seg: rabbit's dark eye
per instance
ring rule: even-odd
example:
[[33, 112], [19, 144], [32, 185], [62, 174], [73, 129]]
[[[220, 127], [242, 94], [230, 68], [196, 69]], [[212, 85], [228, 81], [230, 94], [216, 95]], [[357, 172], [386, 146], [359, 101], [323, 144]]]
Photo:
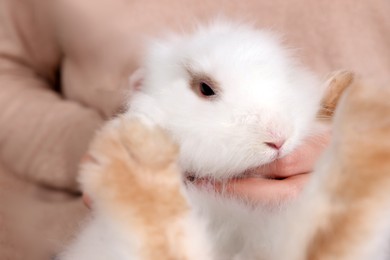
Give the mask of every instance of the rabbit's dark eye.
[[195, 73], [190, 69], [188, 69], [188, 73], [190, 77], [189, 85], [191, 89], [196, 95], [204, 100], [210, 101], [214, 100], [220, 95], [221, 91], [221, 90], [217, 81], [216, 81], [211, 77], [204, 73]]
[[215, 93], [211, 87], [206, 83], [205, 82], [201, 82], [199, 87], [200, 89], [201, 94], [206, 97], [215, 95]]

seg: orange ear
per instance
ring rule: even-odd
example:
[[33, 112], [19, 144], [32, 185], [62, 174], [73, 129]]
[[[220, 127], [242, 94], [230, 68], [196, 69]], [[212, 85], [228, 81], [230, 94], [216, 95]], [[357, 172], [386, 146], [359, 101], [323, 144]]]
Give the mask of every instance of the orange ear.
[[143, 68], [140, 68], [133, 72], [129, 78], [129, 81], [130, 89], [132, 92], [135, 91], [139, 91], [143, 83], [145, 73]]
[[353, 81], [354, 77], [353, 73], [348, 71], [337, 71], [332, 73], [326, 83], [326, 88], [325, 95], [321, 102], [321, 108], [316, 117], [321, 120], [329, 120], [332, 118], [340, 98], [346, 89], [346, 88], [350, 86]]

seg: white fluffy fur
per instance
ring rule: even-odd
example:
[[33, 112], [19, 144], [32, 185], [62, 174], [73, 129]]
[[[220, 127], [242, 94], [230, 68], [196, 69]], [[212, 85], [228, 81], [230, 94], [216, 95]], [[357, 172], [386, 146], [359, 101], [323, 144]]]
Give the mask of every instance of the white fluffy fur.
[[71, 244], [65, 252], [59, 256], [59, 259], [64, 260], [104, 260], [113, 259], [122, 260], [140, 259], [135, 248], [137, 239], [129, 237], [132, 234], [124, 234], [123, 230], [119, 223], [112, 218], [105, 215], [103, 211], [97, 210], [75, 241]]
[[[281, 151], [282, 155], [291, 152], [310, 131], [322, 96], [321, 86], [313, 75], [303, 68], [291, 57], [291, 53], [280, 45], [278, 38], [268, 31], [255, 30], [244, 25], [223, 23], [219, 22], [200, 29], [195, 33], [156, 43], [152, 46], [144, 67], [145, 77], [141, 92], [131, 98], [129, 113], [139, 113], [147, 116], [169, 131], [180, 146], [181, 151], [180, 158], [181, 165], [184, 170], [199, 175], [206, 175], [218, 178], [224, 178], [242, 173], [246, 169], [275, 160], [276, 151], [264, 144], [280, 137], [287, 140]], [[190, 76], [185, 67], [189, 67], [195, 72], [208, 74], [217, 82], [221, 89], [215, 100], [211, 101], [199, 98], [191, 89], [189, 85]]]
[[[62, 260], [135, 260], [142, 259], [138, 245], [143, 238], [138, 237], [135, 235], [127, 232], [128, 223], [124, 223], [114, 216], [107, 216], [103, 210], [94, 207], [95, 213], [88, 222], [77, 238], [58, 258]], [[186, 255], [177, 259], [191, 259], [214, 260], [212, 252], [212, 246], [208, 241], [205, 230], [206, 227], [204, 221], [190, 213], [170, 225], [170, 229], [167, 234], [171, 244], [181, 249]], [[177, 241], [177, 234], [181, 234], [181, 240]]]

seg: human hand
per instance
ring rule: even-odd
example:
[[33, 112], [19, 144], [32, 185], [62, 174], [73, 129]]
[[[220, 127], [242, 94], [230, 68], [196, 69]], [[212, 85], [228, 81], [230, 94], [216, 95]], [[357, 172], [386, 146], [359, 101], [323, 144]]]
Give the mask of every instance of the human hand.
[[246, 200], [255, 204], [262, 204], [273, 205], [285, 200], [291, 199], [297, 196], [303, 188], [305, 184], [308, 180], [316, 162], [330, 141], [331, 135], [331, 131], [328, 127], [318, 135], [307, 138], [300, 147], [299, 147], [292, 153], [267, 165], [264, 165], [255, 171], [260, 174], [257, 176], [231, 180], [226, 183], [215, 183], [216, 191]]

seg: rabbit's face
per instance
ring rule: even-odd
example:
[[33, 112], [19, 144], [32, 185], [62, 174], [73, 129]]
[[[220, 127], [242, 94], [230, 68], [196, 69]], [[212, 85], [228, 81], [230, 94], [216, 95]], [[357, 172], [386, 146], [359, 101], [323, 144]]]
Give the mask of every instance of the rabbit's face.
[[154, 46], [145, 67], [145, 75], [142, 92], [133, 99], [133, 109], [148, 115], [171, 133], [174, 139], [180, 146], [180, 162], [183, 170], [198, 176], [211, 176], [217, 178], [227, 178], [238, 175], [250, 168], [268, 163], [291, 152], [309, 132], [319, 107], [322, 90], [314, 77], [294, 62], [287, 51], [281, 47], [278, 41], [272, 34], [238, 26], [217, 25], [207, 29], [203, 29], [191, 36], [173, 39], [172, 41]]

